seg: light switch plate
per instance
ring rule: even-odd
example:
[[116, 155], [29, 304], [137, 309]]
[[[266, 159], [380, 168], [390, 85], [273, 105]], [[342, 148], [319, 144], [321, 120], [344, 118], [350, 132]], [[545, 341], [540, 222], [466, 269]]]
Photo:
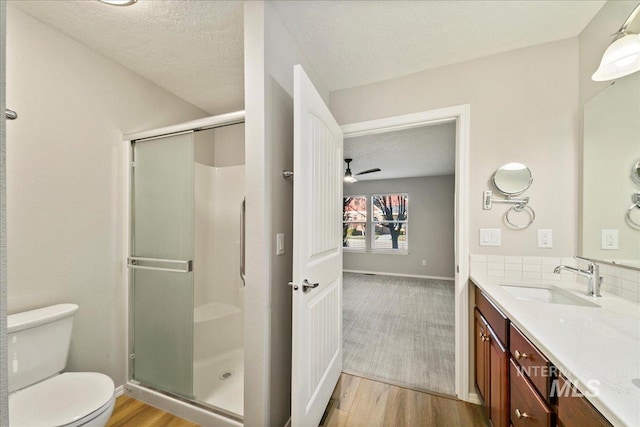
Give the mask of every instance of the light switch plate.
[[501, 246], [501, 229], [480, 229], [480, 243], [479, 241], [480, 246]]
[[552, 230], [550, 229], [539, 229], [538, 232], [538, 248], [551, 248], [553, 247], [553, 243]]
[[601, 249], [606, 250], [615, 250], [619, 249], [619, 231], [616, 229], [602, 229], [602, 234]]
[[284, 241], [284, 237], [285, 237], [284, 233], [278, 233], [276, 237], [276, 255], [284, 255], [285, 251], [284, 246], [285, 245]]

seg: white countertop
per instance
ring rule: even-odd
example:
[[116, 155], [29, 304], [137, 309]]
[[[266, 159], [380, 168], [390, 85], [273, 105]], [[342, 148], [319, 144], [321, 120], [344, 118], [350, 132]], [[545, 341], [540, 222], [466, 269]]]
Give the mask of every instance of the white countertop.
[[[510, 319], [568, 379], [583, 392], [587, 392], [589, 388], [595, 391], [594, 395], [586, 395], [587, 399], [615, 426], [640, 427], [640, 387], [631, 383], [634, 378], [640, 386], [640, 304], [604, 293], [600, 298], [586, 296], [586, 285], [578, 283], [552, 282], [492, 277], [471, 267], [470, 279], [481, 289], [490, 296], [493, 301]], [[596, 303], [600, 307], [590, 307], [519, 300], [500, 286], [505, 284], [550, 285], [554, 285], [586, 300]]]

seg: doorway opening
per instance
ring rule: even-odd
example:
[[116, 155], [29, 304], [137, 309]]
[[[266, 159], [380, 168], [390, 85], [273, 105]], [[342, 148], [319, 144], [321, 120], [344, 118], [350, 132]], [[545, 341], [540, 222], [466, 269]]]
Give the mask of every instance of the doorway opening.
[[468, 294], [467, 288], [468, 238], [467, 190], [469, 106], [460, 106], [343, 126], [345, 159], [349, 158], [350, 173], [359, 182], [344, 184], [343, 223], [344, 283], [343, 300], [344, 372], [392, 384], [468, 400]]

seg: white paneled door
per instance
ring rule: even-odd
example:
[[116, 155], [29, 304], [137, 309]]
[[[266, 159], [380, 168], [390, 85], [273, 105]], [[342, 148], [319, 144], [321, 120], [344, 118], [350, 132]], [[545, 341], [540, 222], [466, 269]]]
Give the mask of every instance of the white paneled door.
[[339, 378], [342, 367], [342, 220], [343, 150], [343, 140], [342, 131], [301, 66], [296, 64], [294, 71], [294, 211], [293, 276], [292, 379], [292, 427], [317, 427]]

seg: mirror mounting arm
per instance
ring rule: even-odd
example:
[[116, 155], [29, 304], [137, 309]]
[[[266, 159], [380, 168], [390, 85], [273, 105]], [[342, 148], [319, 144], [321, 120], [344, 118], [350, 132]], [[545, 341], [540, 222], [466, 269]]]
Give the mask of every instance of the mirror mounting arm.
[[[488, 190], [483, 192], [483, 210], [491, 210], [493, 202], [494, 203], [514, 204], [515, 205], [508, 209], [505, 215], [505, 222], [513, 229], [524, 229], [531, 225], [535, 219], [535, 211], [528, 205], [529, 201], [529, 197], [519, 198], [515, 198], [512, 196], [507, 196], [507, 199], [494, 199], [492, 191]], [[512, 222], [509, 217], [509, 213], [512, 211], [520, 212], [524, 210], [529, 214], [529, 221], [523, 225], [519, 225]]]

